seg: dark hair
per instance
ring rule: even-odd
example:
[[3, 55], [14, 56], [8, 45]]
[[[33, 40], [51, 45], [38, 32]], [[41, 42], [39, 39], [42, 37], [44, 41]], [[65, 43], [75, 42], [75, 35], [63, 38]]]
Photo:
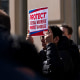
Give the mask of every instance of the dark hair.
[[10, 32], [10, 26], [11, 26], [10, 22], [10, 18], [7, 13], [0, 9], [0, 25], [4, 25], [6, 29]]
[[27, 67], [32, 69], [36, 71], [40, 70], [42, 67], [41, 68], [42, 65], [40, 61], [40, 56], [39, 58], [38, 52], [35, 46], [36, 45], [31, 44], [28, 40], [27, 42], [23, 36], [11, 36], [10, 39], [11, 45], [10, 46], [9, 53], [5, 55], [8, 56], [8, 60], [12, 62], [11, 63], [15, 66], [23, 67]]
[[57, 36], [59, 36], [59, 38], [62, 37], [63, 32], [62, 32], [58, 26], [49, 26], [52, 31], [53, 35], [53, 39], [54, 38]]
[[71, 34], [71, 36], [73, 32], [72, 27], [71, 27], [67, 25], [62, 25], [62, 27], [66, 28], [68, 30], [68, 34]]

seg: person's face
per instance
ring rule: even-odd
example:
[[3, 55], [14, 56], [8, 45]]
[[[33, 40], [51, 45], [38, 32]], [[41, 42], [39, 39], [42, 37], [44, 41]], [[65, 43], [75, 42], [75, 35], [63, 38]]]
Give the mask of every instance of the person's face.
[[54, 35], [51, 29], [49, 27], [49, 33], [52, 35], [53, 39], [53, 43], [57, 45], [59, 41], [59, 36], [54, 37]]
[[63, 28], [63, 35], [67, 37], [69, 40], [71, 37], [72, 36], [68, 34], [68, 32], [67, 28]]
[[54, 35], [51, 29], [49, 27], [48, 31], [51, 36], [52, 36], [53, 40], [52, 42], [56, 44], [57, 44], [57, 38], [56, 40], [57, 37], [54, 38]]

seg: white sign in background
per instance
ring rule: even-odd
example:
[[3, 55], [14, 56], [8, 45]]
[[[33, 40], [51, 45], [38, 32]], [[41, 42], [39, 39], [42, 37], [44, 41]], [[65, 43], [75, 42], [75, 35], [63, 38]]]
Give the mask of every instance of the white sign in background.
[[[37, 8], [39, 9], [29, 10], [34, 12], [29, 13], [29, 32], [34, 32], [42, 30], [44, 30], [48, 29], [48, 8]], [[45, 25], [45, 26], [44, 27], [44, 25]], [[38, 35], [38, 34], [37, 33], [37, 35]], [[39, 33], [39, 35], [40, 35], [40, 34]], [[41, 35], [42, 35], [42, 34], [41, 33]]]

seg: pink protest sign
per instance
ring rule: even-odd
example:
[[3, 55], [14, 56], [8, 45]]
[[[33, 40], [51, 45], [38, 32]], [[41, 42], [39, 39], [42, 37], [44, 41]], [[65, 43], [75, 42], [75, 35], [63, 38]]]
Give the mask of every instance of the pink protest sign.
[[30, 10], [29, 11], [29, 34], [32, 36], [43, 36], [46, 31], [48, 31], [48, 7], [43, 7], [45, 8], [41, 8]]

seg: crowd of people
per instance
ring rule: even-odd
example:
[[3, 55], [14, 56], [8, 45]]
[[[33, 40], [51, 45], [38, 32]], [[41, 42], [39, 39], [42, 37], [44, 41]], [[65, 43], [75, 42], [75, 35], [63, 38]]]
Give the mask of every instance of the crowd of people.
[[37, 50], [34, 44], [33, 45], [34, 41], [33, 39], [28, 33], [26, 38], [22, 36], [12, 35], [10, 32], [11, 25], [10, 24], [10, 18], [7, 14], [7, 13], [2, 10], [0, 10], [0, 80], [60, 80], [78, 80], [80, 79], [79, 74], [80, 76], [80, 58], [79, 51], [78, 47], [71, 38], [73, 32], [72, 28], [67, 25], [62, 25], [61, 28], [57, 26], [49, 26], [48, 31], [49, 32], [46, 32], [44, 36], [40, 36], [40, 39], [42, 43], [42, 49], [39, 53]]
[[[63, 25], [62, 28], [63, 28], [62, 30], [57, 26], [50, 26], [49, 28], [49, 32], [46, 34], [44, 39], [42, 38], [41, 40], [42, 42], [43, 43], [41, 44], [46, 44], [44, 45], [43, 46], [43, 49], [39, 52], [41, 53], [39, 53], [43, 63], [43, 72], [45, 75], [48, 74], [49, 76], [50, 77], [46, 76], [49, 78], [49, 80], [56, 80], [60, 79], [65, 80], [70, 80], [68, 79], [72, 80], [76, 80], [79, 79], [79, 69], [80, 61], [79, 54], [79, 50], [76, 44], [69, 38], [64, 34], [70, 35], [72, 35], [67, 33], [69, 32], [67, 31], [71, 31], [71, 33], [72, 33], [72, 30], [71, 29], [73, 29], [68, 26], [69, 25]], [[46, 48], [46, 53], [44, 49], [45, 46], [46, 45], [47, 45]], [[70, 28], [69, 30], [66, 28], [68, 27]], [[44, 73], [44, 70], [46, 70], [46, 73]], [[45, 57], [46, 54], [46, 59]], [[67, 26], [65, 27], [63, 26]], [[45, 39], [45, 43], [44, 41]]]

